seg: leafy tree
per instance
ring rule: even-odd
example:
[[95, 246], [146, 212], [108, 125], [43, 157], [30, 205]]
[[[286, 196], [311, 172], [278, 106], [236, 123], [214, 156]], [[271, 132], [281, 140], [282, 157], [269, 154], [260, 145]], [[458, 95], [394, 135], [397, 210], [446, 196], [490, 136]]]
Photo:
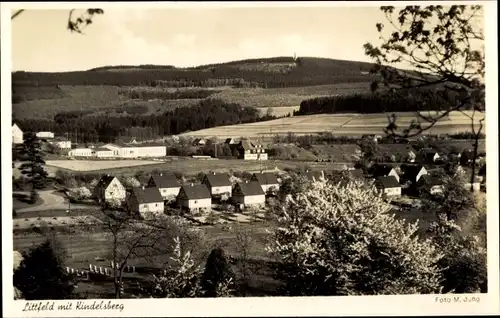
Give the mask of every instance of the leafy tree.
[[31, 250], [23, 256], [23, 260], [18, 268], [14, 273], [14, 285], [22, 294], [25, 300], [60, 299], [66, 299], [70, 298], [75, 286], [71, 277], [64, 271], [64, 253], [58, 253], [62, 247], [55, 240], [47, 239], [45, 242]]
[[[381, 7], [381, 11], [385, 14], [391, 30], [386, 33], [386, 26], [378, 22], [376, 26], [383, 43], [378, 47], [370, 43], [364, 45], [365, 53], [377, 63], [372, 72], [379, 74], [381, 79], [372, 83], [372, 88], [375, 93], [381, 84], [391, 88], [392, 94], [402, 96], [415, 89], [431, 88], [433, 93], [438, 95], [445, 108], [440, 112], [432, 113], [419, 113], [407, 128], [399, 129], [395, 115], [391, 116], [386, 131], [389, 134], [406, 138], [416, 136], [431, 128], [440, 120], [447, 117], [452, 111], [460, 111], [471, 120], [471, 131], [475, 135], [474, 150], [474, 161], [477, 156], [478, 142], [482, 135], [485, 106], [484, 96], [485, 92], [484, 73], [485, 68], [484, 51], [484, 37], [481, 25], [482, 21], [483, 7], [479, 5], [454, 5], [447, 7], [439, 5], [424, 6], [408, 6], [402, 9], [394, 16], [395, 8], [390, 6]], [[431, 98], [420, 99], [420, 104], [432, 102]], [[471, 174], [471, 185], [475, 175], [474, 167]], [[396, 67], [409, 69], [403, 72]], [[470, 113], [462, 112], [469, 109]]]
[[183, 252], [181, 248], [181, 242], [179, 237], [174, 238], [175, 247], [171, 258], [166, 270], [160, 275], [154, 275], [153, 277], [154, 281], [152, 290], [147, 293], [156, 298], [189, 298], [199, 296], [200, 292], [199, 277], [201, 273], [200, 267], [195, 264], [190, 251]]
[[231, 269], [230, 265], [222, 247], [213, 249], [208, 258], [206, 264], [205, 269], [201, 278], [201, 286], [204, 297], [221, 297], [228, 296], [231, 294], [234, 283], [234, 274]]
[[440, 215], [437, 221], [431, 224], [429, 231], [433, 236], [434, 241], [440, 250], [444, 252], [444, 257], [440, 260], [439, 264], [443, 269], [443, 292], [448, 293], [487, 293], [487, 258], [486, 247], [481, 242], [480, 238], [476, 235], [466, 234], [462, 232], [462, 228], [452, 220], [448, 220], [444, 215]]
[[104, 210], [106, 216], [104, 224], [111, 237], [112, 244], [112, 248], [110, 257], [113, 261], [115, 265], [113, 271], [115, 294], [115, 298], [121, 298], [123, 294], [121, 287], [123, 283], [123, 276], [124, 270], [133, 258], [145, 259], [149, 262], [154, 263], [161, 262], [164, 255], [168, 255], [173, 253], [171, 243], [176, 237], [180, 237], [184, 245], [194, 252], [198, 251], [203, 239], [199, 232], [190, 229], [185, 222], [165, 216], [152, 220], [135, 220], [131, 214], [119, 212], [115, 209], [108, 208]]
[[22, 155], [26, 156], [27, 162], [23, 163], [20, 167], [21, 173], [27, 177], [32, 186], [31, 193], [31, 200], [34, 204], [37, 198], [37, 190], [42, 188], [46, 185], [48, 174], [44, 168], [45, 163], [44, 158], [44, 154], [41, 149], [41, 145], [42, 139], [37, 138], [35, 134], [27, 134], [23, 144], [23, 148], [21, 151]]
[[442, 258], [430, 239], [417, 238], [418, 224], [407, 224], [390, 213], [392, 207], [371, 190], [358, 183], [353, 183], [340, 187], [325, 180], [310, 183], [303, 192], [294, 194], [288, 197], [282, 208], [283, 212], [273, 233], [273, 239], [268, 248], [283, 264], [278, 274], [286, 281], [286, 292], [293, 296], [338, 295], [408, 294], [435, 293], [440, 291], [441, 274], [437, 262]]

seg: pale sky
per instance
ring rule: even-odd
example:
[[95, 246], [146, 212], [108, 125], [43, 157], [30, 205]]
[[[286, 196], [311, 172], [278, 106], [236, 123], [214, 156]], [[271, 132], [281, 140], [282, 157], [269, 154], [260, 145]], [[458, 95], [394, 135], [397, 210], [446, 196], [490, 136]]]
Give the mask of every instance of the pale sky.
[[174, 8], [136, 9], [103, 8], [106, 14], [96, 16], [93, 24], [86, 29], [84, 35], [69, 32], [66, 28], [68, 10], [27, 10], [12, 21], [12, 70], [39, 71], [55, 72], [60, 71], [83, 70], [106, 65], [168, 64], [183, 67], [251, 58], [282, 56], [310, 56], [371, 62], [364, 54], [363, 44], [368, 41], [378, 44], [378, 33], [375, 27], [376, 22], [385, 22], [385, 18], [378, 5], [371, 7], [318, 7], [244, 8]]
[[95, 17], [94, 23], [85, 30], [85, 35], [70, 33], [66, 28], [68, 10], [27, 10], [12, 21], [12, 61], [13, 71], [58, 71], [83, 70], [106, 65], [168, 64], [183, 67], [251, 58], [281, 56], [311, 56], [362, 61], [370, 61], [364, 54], [362, 46], [367, 40], [377, 40], [376, 23], [385, 19], [377, 7], [330, 7], [300, 8], [289, 7], [285, 8], [185, 8], [139, 10], [135, 9], [105, 9], [105, 15]]

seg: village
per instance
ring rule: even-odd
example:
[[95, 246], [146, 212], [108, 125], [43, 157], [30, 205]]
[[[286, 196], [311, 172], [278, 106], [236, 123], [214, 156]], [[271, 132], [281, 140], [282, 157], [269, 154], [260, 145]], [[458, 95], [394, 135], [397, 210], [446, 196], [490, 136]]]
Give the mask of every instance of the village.
[[[156, 171], [147, 178], [133, 181], [132, 186], [126, 186], [120, 182], [121, 176], [105, 173], [96, 185], [83, 187], [97, 203], [107, 205], [112, 204], [142, 218], [151, 218], [159, 214], [169, 213], [170, 209], [180, 209], [203, 219], [212, 211], [222, 211], [230, 207], [239, 211], [250, 209], [264, 210], [267, 203], [278, 196], [281, 184], [294, 173], [310, 181], [328, 177], [340, 171], [330, 171], [307, 169], [300, 171], [265, 170], [261, 167], [260, 172], [252, 173], [246, 172], [246, 179], [236, 177], [228, 172], [199, 172], [196, 178], [178, 178], [172, 170]], [[380, 147], [393, 146], [394, 154], [385, 152], [386, 162], [374, 162], [368, 167], [359, 167], [359, 164], [345, 165], [342, 170], [347, 171], [349, 176], [369, 186], [374, 186], [377, 192], [392, 200], [403, 197], [418, 199], [419, 193], [418, 189], [425, 186], [431, 195], [441, 195], [443, 188], [443, 179], [439, 177], [450, 164], [455, 164], [456, 172], [469, 175], [471, 166], [476, 165], [474, 182], [464, 182], [463, 186], [478, 191], [485, 190], [485, 150], [483, 144], [476, 157], [476, 162], [472, 164], [473, 150], [469, 148], [460, 149], [455, 147], [444, 154], [434, 149], [424, 148], [418, 151], [407, 145], [398, 144], [394, 145], [381, 144]], [[133, 137], [129, 143], [101, 145], [97, 147], [91, 145], [86, 148], [79, 147], [70, 141], [57, 138], [50, 132], [39, 132], [35, 135], [62, 150], [67, 149], [66, 156], [72, 158], [118, 159], [133, 158], [166, 158], [166, 145], [137, 142]], [[244, 160], [268, 160], [268, 149], [264, 146], [247, 139], [229, 138], [222, 142], [228, 146], [232, 153], [236, 152], [236, 158]], [[12, 128], [13, 144], [23, 143], [23, 133], [15, 123]], [[191, 146], [203, 147], [210, 141], [202, 138], [191, 139]], [[363, 136], [376, 144], [380, 141], [381, 136]], [[213, 158], [211, 156], [193, 155], [197, 159]], [[65, 187], [66, 194], [71, 198], [72, 189]], [[398, 160], [389, 158], [397, 156]]]

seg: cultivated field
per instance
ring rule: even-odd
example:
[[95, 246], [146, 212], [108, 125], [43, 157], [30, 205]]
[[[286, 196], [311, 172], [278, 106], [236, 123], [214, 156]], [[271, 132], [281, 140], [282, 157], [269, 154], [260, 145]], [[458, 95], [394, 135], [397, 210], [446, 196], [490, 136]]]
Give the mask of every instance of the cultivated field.
[[86, 215], [88, 216], [83, 216], [49, 217], [27, 218], [17, 218], [13, 219], [13, 227], [17, 229], [26, 229], [35, 226], [59, 226], [76, 225], [91, 224], [102, 223], [100, 220], [93, 216]]
[[126, 167], [130, 167], [150, 165], [159, 164], [159, 161], [139, 160], [48, 160], [45, 165], [70, 170], [83, 172], [84, 171], [92, 171]]
[[[281, 170], [288, 169], [309, 167], [310, 169], [337, 170], [344, 168], [343, 163], [322, 163], [308, 162], [271, 160], [265, 161], [249, 161], [233, 159], [227, 160], [220, 159], [218, 160], [184, 159], [180, 160], [176, 160], [166, 163], [161, 163], [146, 165], [140, 165], [124, 167], [112, 167], [105, 169], [99, 170], [99, 172], [127, 176], [134, 175], [140, 171], [147, 174], [156, 171], [161, 171], [178, 172], [187, 175], [195, 175], [201, 172], [206, 172], [210, 171], [222, 173], [222, 172], [237, 171], [258, 172], [261, 170], [272, 170], [276, 168]], [[82, 170], [83, 173], [97, 171], [95, 170]]]
[[[51, 118], [59, 112], [72, 111], [86, 111], [90, 110], [99, 115], [120, 116], [124, 114], [116, 112], [117, 107], [124, 107], [145, 106], [148, 110], [140, 115], [148, 115], [154, 113], [159, 113], [179, 107], [187, 107], [195, 105], [203, 99], [162, 99], [142, 100], [132, 99], [121, 93], [125, 88], [110, 85], [94, 86], [77, 85], [73, 86], [59, 84], [59, 88], [49, 87], [30, 88], [29, 92], [32, 99], [13, 104], [13, 114], [18, 118]], [[369, 81], [359, 83], [343, 83], [328, 85], [282, 88], [233, 88], [229, 87], [193, 88], [197, 90], [219, 90], [221, 91], [208, 97], [210, 99], [219, 99], [229, 103], [237, 103], [245, 107], [267, 108], [271, 107], [276, 116], [286, 115], [296, 109], [304, 99], [341, 94], [346, 94], [363, 92], [369, 89]], [[173, 88], [155, 88], [154, 90], [173, 91]], [[284, 105], [287, 110], [281, 109]]]
[[[324, 132], [330, 132], [340, 135], [346, 135], [359, 136], [365, 134], [383, 134], [383, 129], [388, 125], [388, 114], [379, 113], [377, 114], [326, 114], [299, 116], [255, 123], [217, 127], [185, 133], [184, 136], [196, 136], [225, 138], [232, 137], [257, 137], [276, 134], [285, 134], [292, 132], [297, 135], [310, 134]], [[433, 127], [425, 132], [428, 134], [437, 134], [454, 133], [466, 131], [470, 131], [470, 119], [466, 116], [457, 112], [449, 115], [449, 119], [440, 121]], [[398, 126], [406, 128], [415, 117], [415, 113], [409, 112], [407, 113], [396, 113]], [[479, 118], [475, 121], [478, 122]]]

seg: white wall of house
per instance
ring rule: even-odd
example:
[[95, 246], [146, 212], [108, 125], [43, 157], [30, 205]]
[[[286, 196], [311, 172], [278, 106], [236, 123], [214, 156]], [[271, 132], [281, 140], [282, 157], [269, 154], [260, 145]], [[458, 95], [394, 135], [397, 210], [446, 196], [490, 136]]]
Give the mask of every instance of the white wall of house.
[[138, 157], [161, 157], [166, 156], [166, 147], [164, 146], [154, 146], [150, 147], [137, 147], [137, 153]]
[[238, 204], [251, 205], [264, 205], [265, 203], [265, 195], [259, 195], [247, 196], [237, 195], [232, 198], [234, 203]]
[[61, 149], [71, 149], [71, 141], [67, 140], [58, 140], [60, 141], [55, 141], [53, 144], [57, 147]]
[[170, 197], [177, 197], [178, 193], [179, 195], [180, 187], [176, 187], [174, 188], [161, 188], [159, 189], [162, 196], [164, 200], [165, 200]]
[[114, 157], [114, 152], [111, 150], [107, 151], [99, 150], [100, 151], [96, 151], [95, 154], [98, 158], [110, 158]]
[[143, 203], [139, 204], [138, 209], [138, 213], [143, 214], [152, 213], [157, 215], [159, 214], [163, 214], [164, 210], [164, 203], [162, 202], [154, 202], [152, 203]]
[[68, 156], [75, 157], [88, 157], [93, 156], [92, 152], [93, 150], [89, 148], [76, 148], [78, 149], [74, 149], [68, 152]]
[[443, 186], [441, 185], [435, 185], [430, 188], [430, 194], [433, 195], [439, 194], [443, 192]]
[[121, 201], [125, 200], [126, 196], [126, 190], [116, 177], [113, 180], [104, 191], [104, 200], [107, 201], [114, 199], [116, 199]]
[[205, 198], [203, 199], [194, 200], [180, 199], [178, 200], [178, 204], [183, 207], [189, 208], [190, 209], [207, 208], [211, 208], [212, 203], [212, 199], [210, 198]]
[[279, 189], [279, 184], [269, 184], [267, 185], [261, 185], [261, 187], [264, 192], [264, 193], [268, 193], [270, 190], [274, 190], [278, 191]]
[[52, 132], [37, 132], [36, 135], [39, 138], [54, 138], [54, 133]]
[[433, 157], [432, 159], [434, 163], [435, 162], [440, 158], [440, 157], [438, 153], [436, 153]]
[[[475, 182], [474, 184], [473, 182], [473, 191], [480, 191], [480, 186], [481, 186], [479, 182]], [[470, 189], [471, 185], [471, 184], [472, 183], [468, 182], [464, 184], [464, 186], [466, 189]]]
[[21, 144], [24, 142], [23, 133], [21, 129], [15, 124], [12, 127], [12, 142], [15, 144]]
[[388, 196], [400, 196], [401, 194], [401, 187], [396, 187], [394, 188], [387, 188], [383, 189], [383, 193], [387, 195]]

